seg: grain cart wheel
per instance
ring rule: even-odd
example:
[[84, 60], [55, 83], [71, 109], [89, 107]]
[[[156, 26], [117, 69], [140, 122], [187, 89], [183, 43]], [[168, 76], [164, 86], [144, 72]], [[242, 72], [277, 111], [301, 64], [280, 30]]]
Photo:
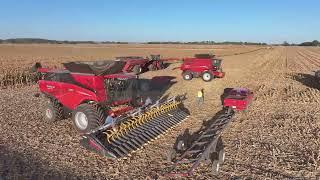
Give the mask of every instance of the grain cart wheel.
[[173, 148], [169, 150], [167, 154], [167, 161], [169, 162], [173, 162], [175, 160], [177, 153], [175, 149]]
[[220, 169], [220, 164], [218, 160], [214, 160], [212, 163], [211, 168], [212, 168], [212, 172], [215, 176], [216, 175], [219, 173]]
[[202, 79], [207, 82], [211, 81], [213, 77], [213, 75], [212, 74], [208, 72], [204, 72], [202, 75]]
[[78, 132], [83, 133], [89, 132], [90, 131], [102, 125], [106, 118], [104, 112], [102, 108], [98, 106], [93, 104], [89, 104], [85, 103], [78, 106], [72, 113], [72, 118], [74, 126]]
[[193, 77], [191, 72], [186, 71], [185, 73], [184, 71], [182, 75], [184, 80], [191, 80]]
[[54, 100], [50, 100], [50, 101], [47, 106], [45, 112], [45, 117], [47, 121], [52, 122], [63, 119], [63, 108], [62, 106], [58, 101]]
[[221, 137], [219, 137], [217, 144], [216, 152], [219, 154], [217, 154], [218, 156], [218, 160], [220, 164], [223, 164], [225, 160], [225, 156], [224, 145]]
[[134, 74], [140, 74], [142, 72], [142, 68], [138, 65], [136, 65], [135, 67], [134, 65], [132, 72], [133, 70]]

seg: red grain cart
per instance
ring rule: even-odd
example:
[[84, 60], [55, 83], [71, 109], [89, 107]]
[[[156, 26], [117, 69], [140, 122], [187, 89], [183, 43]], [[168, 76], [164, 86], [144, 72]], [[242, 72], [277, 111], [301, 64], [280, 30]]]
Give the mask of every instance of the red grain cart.
[[246, 110], [251, 103], [253, 99], [254, 93], [249, 90], [245, 88], [235, 88], [231, 89], [227, 96], [224, 98], [223, 103], [224, 107], [227, 108], [231, 108], [231, 109], [239, 111]]

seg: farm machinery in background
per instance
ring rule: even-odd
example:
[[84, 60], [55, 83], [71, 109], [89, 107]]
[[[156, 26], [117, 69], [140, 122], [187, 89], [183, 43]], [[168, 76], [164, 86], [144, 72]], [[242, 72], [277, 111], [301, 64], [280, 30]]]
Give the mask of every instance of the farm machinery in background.
[[182, 71], [182, 75], [184, 80], [190, 80], [197, 77], [202, 77], [203, 80], [207, 82], [210, 81], [215, 78], [222, 78], [225, 76], [225, 72], [222, 71], [222, 60], [220, 59], [215, 58], [215, 56], [210, 54], [196, 54], [195, 57], [191, 58], [184, 58], [183, 60], [183, 64], [179, 67]]
[[203, 162], [210, 165], [212, 170], [213, 174], [218, 174], [220, 167], [220, 165], [224, 163], [225, 155], [224, 147], [221, 135], [224, 129], [226, 129], [232, 121], [236, 111], [247, 110], [253, 99], [253, 92], [244, 88], [235, 88], [233, 89], [227, 88], [222, 96], [221, 96], [224, 108], [220, 111], [212, 118], [209, 120], [205, 121], [200, 130], [192, 134], [186, 129], [183, 134], [178, 136], [174, 145], [167, 155], [168, 160], [174, 164], [169, 169], [168, 176], [190, 176], [199, 165]]
[[150, 55], [150, 57], [144, 58], [140, 56], [130, 56], [116, 57], [116, 59], [122, 61], [126, 63], [123, 69], [123, 72], [132, 72], [135, 74], [139, 74], [143, 72], [149, 71], [153, 71], [163, 69], [165, 68], [165, 65], [164, 60], [161, 59], [160, 55]]

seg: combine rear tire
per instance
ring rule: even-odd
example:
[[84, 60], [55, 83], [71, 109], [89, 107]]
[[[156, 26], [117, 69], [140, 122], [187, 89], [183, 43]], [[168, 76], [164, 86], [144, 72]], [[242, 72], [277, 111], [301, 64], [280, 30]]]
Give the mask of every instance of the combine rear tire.
[[92, 104], [80, 104], [72, 113], [72, 118], [74, 126], [78, 132], [83, 133], [85, 133], [90, 131], [102, 125], [106, 118], [104, 112], [102, 108], [96, 105]]
[[204, 72], [202, 75], [202, 79], [207, 82], [211, 81], [213, 77], [213, 75], [212, 74], [208, 72]]
[[51, 102], [47, 105], [47, 107], [45, 111], [45, 117], [47, 121], [51, 122], [55, 122], [55, 121], [63, 119], [63, 108], [62, 106], [58, 101], [54, 100], [53, 101], [49, 101]]
[[187, 71], [188, 72], [183, 72], [183, 74], [182, 75], [184, 80], [191, 80], [193, 78], [192, 73]]

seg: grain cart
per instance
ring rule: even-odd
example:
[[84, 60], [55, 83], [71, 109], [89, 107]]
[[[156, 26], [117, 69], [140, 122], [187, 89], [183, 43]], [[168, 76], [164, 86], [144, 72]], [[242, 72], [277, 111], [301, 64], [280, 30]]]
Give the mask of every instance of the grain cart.
[[194, 58], [185, 58], [183, 59], [183, 63], [180, 68], [182, 71], [182, 75], [184, 80], [190, 80], [195, 77], [202, 77], [203, 80], [207, 82], [212, 80], [212, 79], [217, 77], [221, 78], [225, 76], [225, 72], [222, 71], [222, 60], [220, 59], [214, 58], [214, 56], [212, 55], [200, 54], [196, 54]]
[[237, 111], [245, 110], [251, 102], [253, 98], [253, 93], [246, 89], [242, 88], [235, 88], [228, 92], [227, 96], [222, 100], [225, 104], [223, 109], [217, 113], [214, 117], [209, 120], [205, 121], [204, 126], [200, 130], [196, 132], [192, 135], [187, 131], [180, 135], [178, 137], [173, 147], [168, 153], [168, 160], [174, 164], [169, 168], [168, 176], [190, 176], [199, 165], [203, 162], [210, 165], [212, 170], [213, 174], [217, 174], [219, 172], [220, 166], [225, 161], [225, 155], [224, 146], [222, 141], [221, 134], [228, 126], [231, 123], [236, 112]]

